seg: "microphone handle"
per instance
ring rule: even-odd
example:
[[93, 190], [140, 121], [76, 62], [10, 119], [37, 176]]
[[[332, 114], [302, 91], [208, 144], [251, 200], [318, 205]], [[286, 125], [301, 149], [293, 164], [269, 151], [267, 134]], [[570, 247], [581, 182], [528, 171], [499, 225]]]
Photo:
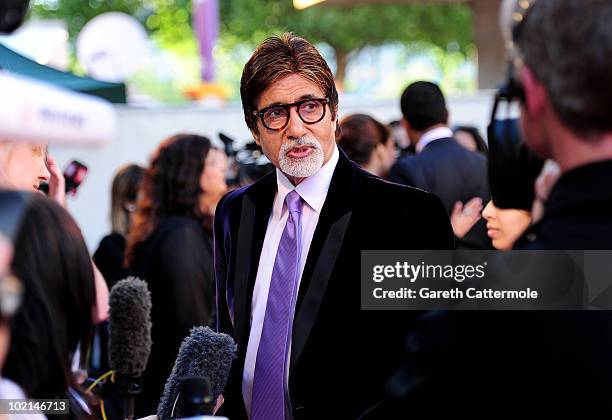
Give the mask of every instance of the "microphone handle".
[[124, 419], [127, 420], [134, 420], [135, 418], [134, 409], [135, 411], [135, 399], [133, 394], [131, 395], [129, 394], [124, 396]]
[[118, 377], [118, 382], [120, 395], [123, 395], [123, 412], [125, 420], [135, 420], [135, 397], [141, 393], [141, 377], [132, 377], [119, 374]]

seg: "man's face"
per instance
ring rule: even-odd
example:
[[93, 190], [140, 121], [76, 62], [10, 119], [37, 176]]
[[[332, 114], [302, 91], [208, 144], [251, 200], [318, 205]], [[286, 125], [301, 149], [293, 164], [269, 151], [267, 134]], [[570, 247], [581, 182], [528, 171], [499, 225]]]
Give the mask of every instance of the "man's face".
[[[310, 176], [317, 172], [331, 157], [335, 146], [335, 138], [336, 118], [332, 118], [332, 114], [328, 105], [324, 105], [325, 109], [325, 114], [322, 120], [313, 124], [304, 123], [300, 118], [295, 107], [290, 108], [289, 121], [285, 127], [279, 130], [271, 130], [265, 127], [260, 119], [258, 119], [258, 133], [253, 132], [256, 143], [261, 146], [265, 154], [271, 162], [291, 179], [296, 184], [306, 177]], [[289, 104], [309, 98], [325, 98], [325, 94], [318, 85], [297, 74], [292, 74], [270, 85], [262, 94], [256, 106], [258, 110], [277, 104]]]
[[50, 175], [46, 165], [46, 148], [43, 146], [24, 143], [18, 143], [6, 142], [0, 144], [0, 184], [3, 188], [27, 191], [37, 191], [41, 182], [48, 182]]

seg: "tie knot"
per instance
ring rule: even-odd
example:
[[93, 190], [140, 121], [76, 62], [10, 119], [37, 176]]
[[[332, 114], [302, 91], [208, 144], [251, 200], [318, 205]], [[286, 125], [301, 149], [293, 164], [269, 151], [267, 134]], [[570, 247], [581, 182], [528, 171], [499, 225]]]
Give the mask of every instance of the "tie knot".
[[294, 190], [293, 190], [287, 194], [286, 198], [286, 202], [288, 210], [292, 213], [296, 212], [298, 213], [302, 213], [303, 201], [300, 195]]

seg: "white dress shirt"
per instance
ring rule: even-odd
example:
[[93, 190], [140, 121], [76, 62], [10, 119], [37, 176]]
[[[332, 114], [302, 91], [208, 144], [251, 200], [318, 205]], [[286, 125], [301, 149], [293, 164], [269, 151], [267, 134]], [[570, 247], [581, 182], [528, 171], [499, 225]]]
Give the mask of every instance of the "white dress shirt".
[[447, 127], [439, 127], [428, 131], [424, 133], [417, 143], [415, 149], [417, 153], [421, 153], [426, 146], [433, 141], [445, 138], [451, 138], [454, 136], [452, 130]]
[[[261, 253], [252, 299], [251, 312], [251, 326], [243, 374], [242, 391], [247, 413], [249, 417], [251, 412], [252, 390], [256, 359], [263, 326], [270, 283], [278, 246], [288, 218], [288, 213], [285, 198], [288, 193], [295, 189], [304, 201], [303, 211], [301, 216], [302, 230], [301, 258], [299, 262], [298, 290], [308, 253], [319, 218], [339, 157], [339, 150], [335, 147], [332, 155], [328, 162], [312, 176], [308, 177], [295, 187], [279, 169], [276, 170], [278, 189], [274, 200], [272, 212], [269, 219]], [[285, 368], [285, 391], [288, 396], [288, 371], [291, 349], [291, 332], [295, 307], [295, 302], [293, 302], [289, 335], [289, 350], [287, 356]]]

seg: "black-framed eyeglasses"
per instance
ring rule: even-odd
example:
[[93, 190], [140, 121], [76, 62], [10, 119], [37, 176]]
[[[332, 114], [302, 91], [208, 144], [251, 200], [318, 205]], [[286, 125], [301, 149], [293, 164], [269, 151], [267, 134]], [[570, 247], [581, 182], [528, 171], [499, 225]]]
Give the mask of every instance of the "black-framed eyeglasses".
[[325, 117], [326, 111], [326, 106], [329, 102], [329, 98], [309, 98], [289, 104], [282, 104], [269, 106], [252, 113], [260, 118], [264, 126], [268, 129], [277, 131], [286, 127], [289, 121], [291, 108], [296, 107], [297, 113], [301, 120], [306, 124], [314, 124], [319, 122]]

